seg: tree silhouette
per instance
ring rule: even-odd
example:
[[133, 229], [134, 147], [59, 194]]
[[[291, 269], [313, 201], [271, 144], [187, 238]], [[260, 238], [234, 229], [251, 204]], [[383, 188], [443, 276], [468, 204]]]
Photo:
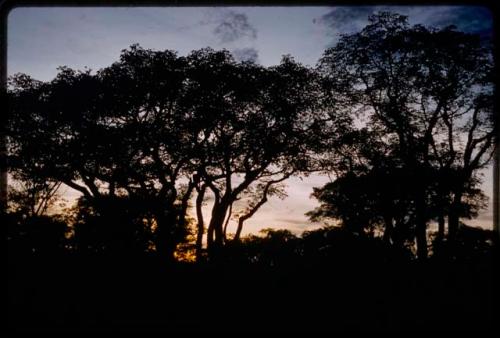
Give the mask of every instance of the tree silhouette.
[[30, 217], [46, 215], [48, 211], [60, 198], [58, 191], [61, 185], [61, 182], [54, 182], [29, 178], [21, 179], [19, 176], [13, 175], [17, 183], [17, 187], [11, 186], [10, 188], [8, 201], [10, 210], [15, 213], [20, 213], [24, 215], [28, 218]]
[[12, 79], [10, 92], [9, 149], [11, 166], [23, 171], [27, 161], [31, 162], [29, 168], [34, 168], [30, 174], [45, 179], [63, 183], [79, 191], [98, 209], [102, 205], [101, 201], [109, 196], [117, 198], [124, 196], [138, 200], [149, 200], [147, 208], [152, 212], [157, 222], [156, 237], [156, 251], [168, 258], [172, 256], [184, 222], [188, 199], [193, 188], [193, 184], [180, 182], [180, 178], [185, 175], [191, 154], [191, 127], [181, 120], [182, 112], [172, 108], [183, 105], [182, 84], [185, 80], [182, 66], [188, 64], [171, 51], [159, 52], [147, 51], [133, 45], [129, 50], [123, 51], [119, 62], [94, 74], [89, 71], [77, 72], [63, 67], [54, 80], [44, 83], [33, 80], [24, 75], [17, 75]]
[[[187, 210], [193, 190], [198, 194], [196, 205], [198, 224], [197, 246], [200, 251], [204, 230], [201, 205], [208, 190], [214, 198], [207, 234], [208, 249], [221, 247], [225, 242], [227, 225], [234, 202], [246, 196], [251, 200], [239, 217], [235, 240], [239, 239], [244, 224], [267, 200], [270, 195], [280, 193], [279, 184], [292, 175], [309, 171], [322, 141], [327, 120], [317, 108], [318, 83], [315, 71], [299, 64], [290, 57], [284, 57], [280, 65], [267, 68], [251, 62], [236, 62], [229, 52], [200, 49], [182, 58], [171, 51], [151, 51], [134, 45], [122, 52], [119, 61], [93, 74], [90, 70], [76, 72], [63, 66], [55, 79], [49, 82], [38, 82], [21, 73], [11, 78], [10, 98], [11, 118], [9, 122], [9, 151], [12, 167], [29, 175], [48, 181], [61, 182], [82, 193], [87, 201], [102, 214], [110, 211], [109, 220], [113, 213], [103, 201], [126, 198], [136, 201], [149, 201], [142, 204], [156, 221], [155, 238], [156, 251], [166, 257], [171, 257], [184, 232]], [[335, 127], [336, 119], [330, 119], [328, 126]]]
[[[432, 217], [429, 199], [438, 162], [451, 160], [452, 166], [466, 168], [467, 174], [462, 172], [458, 191], [452, 195], [455, 201], [453, 210], [463, 203], [459, 190], [465, 188], [473, 173], [486, 164], [492, 154], [494, 129], [491, 114], [492, 71], [491, 50], [481, 44], [478, 36], [456, 31], [454, 27], [439, 29], [427, 28], [420, 25], [409, 27], [406, 16], [385, 12], [370, 16], [368, 25], [360, 32], [343, 36], [337, 45], [327, 50], [320, 62], [318, 68], [325, 78], [324, 87], [339, 107], [368, 117], [371, 129], [378, 134], [385, 144], [392, 149], [391, 153], [400, 160], [399, 166], [409, 176], [404, 188], [410, 192], [415, 214], [414, 222], [418, 256], [424, 259], [427, 255], [427, 224]], [[449, 224], [452, 235], [457, 213], [451, 211]], [[465, 149], [458, 151], [458, 141], [464, 139], [464, 133], [468, 135]], [[458, 164], [457, 152], [464, 155], [467, 166]], [[441, 144], [447, 151], [439, 152]], [[456, 126], [460, 115], [461, 127]], [[451, 115], [455, 117], [454, 122], [450, 122]], [[470, 160], [473, 152], [475, 161]]]
[[341, 224], [356, 233], [368, 232], [373, 234], [377, 230], [383, 229], [383, 236], [386, 242], [402, 246], [409, 240], [414, 230], [410, 225], [414, 217], [414, 209], [411, 202], [411, 197], [404, 184], [408, 179], [408, 175], [401, 167], [401, 161], [394, 153], [391, 147], [381, 139], [378, 132], [363, 128], [358, 130], [350, 131], [342, 136], [343, 144], [330, 157], [329, 165], [335, 168], [335, 180], [321, 188], [314, 188], [313, 196], [321, 202], [321, 206], [306, 214], [314, 221], [331, 218], [341, 221]]
[[[189, 90], [195, 123], [202, 125], [197, 159], [198, 163], [193, 181], [198, 182], [197, 192], [198, 235], [202, 233], [204, 223], [201, 207], [205, 195], [208, 190], [214, 197], [207, 233], [207, 243], [210, 251], [221, 249], [226, 241], [226, 229], [235, 201], [251, 196], [251, 200], [245, 211], [239, 215], [235, 240], [239, 239], [244, 221], [252, 216], [266, 202], [269, 195], [277, 192], [276, 185], [293, 175], [309, 169], [309, 162], [314, 155], [313, 148], [319, 134], [315, 131], [320, 129], [319, 114], [314, 110], [317, 94], [315, 72], [295, 62], [289, 57], [285, 57], [280, 65], [267, 68], [248, 62], [236, 63], [229, 53], [206, 49], [192, 53], [190, 57], [193, 68]], [[202, 237], [198, 236], [198, 247]]]
[[155, 242], [154, 224], [151, 210], [147, 211], [148, 201], [138, 200], [133, 197], [115, 197], [107, 196], [91, 203], [82, 196], [74, 208], [74, 221], [72, 225], [74, 234], [71, 239], [73, 250], [80, 254], [86, 255], [95, 254], [108, 254], [128, 257], [141, 254], [150, 251]]
[[[98, 71], [76, 71], [62, 66], [53, 81], [41, 82], [19, 73], [9, 79], [7, 132], [9, 173], [11, 180], [8, 212], [0, 214], [8, 225], [9, 329], [16, 331], [191, 331], [222, 331], [250, 329], [254, 331], [333, 331], [349, 329], [400, 329], [434, 327], [441, 329], [488, 329], [496, 325], [496, 306], [491, 296], [498, 286], [492, 272], [498, 266], [498, 237], [494, 232], [467, 226], [460, 220], [476, 217], [486, 203], [478, 170], [487, 166], [494, 150], [493, 77], [491, 50], [476, 35], [462, 33], [451, 27], [437, 29], [408, 25], [406, 17], [391, 13], [378, 13], [362, 31], [342, 37], [337, 45], [327, 50], [316, 68], [306, 67], [287, 55], [275, 66], [265, 67], [252, 61], [238, 61], [226, 50], [201, 49], [182, 56], [173, 51], [154, 51], [134, 45], [122, 52], [118, 61]], [[244, 225], [273, 197], [285, 198], [287, 178], [306, 176], [312, 172], [328, 173], [334, 179], [311, 193], [320, 204], [307, 215], [314, 221], [334, 220], [336, 224], [297, 233], [287, 229], [266, 228], [257, 235], [244, 235]], [[71, 210], [55, 203], [65, 185], [81, 193]], [[438, 222], [438, 231], [427, 236], [431, 222]], [[432, 240], [430, 260], [418, 261], [427, 257], [428, 239]], [[223, 311], [212, 310], [220, 302]], [[212, 217], [203, 219], [207, 208]]]

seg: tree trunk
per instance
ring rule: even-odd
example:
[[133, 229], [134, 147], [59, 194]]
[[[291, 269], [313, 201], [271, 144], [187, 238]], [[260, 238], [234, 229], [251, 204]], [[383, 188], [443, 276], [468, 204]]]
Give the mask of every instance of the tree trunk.
[[383, 236], [383, 241], [388, 244], [392, 243], [391, 242], [391, 241], [394, 242], [393, 239], [393, 233], [394, 229], [393, 222], [393, 218], [390, 216], [385, 216], [384, 218], [385, 228]]
[[189, 201], [191, 197], [192, 192], [195, 186], [193, 182], [189, 182], [188, 188], [187, 189], [181, 201], [181, 207], [179, 212], [178, 213], [178, 218], [177, 229], [179, 230], [183, 230], [186, 226], [186, 220], [187, 210], [189, 205]]
[[224, 224], [223, 233], [223, 238], [224, 242], [227, 242], [227, 228], [232, 215], [232, 206], [233, 204], [231, 203], [228, 210], [226, 220]]
[[214, 218], [215, 242], [218, 247], [222, 247], [224, 242], [223, 226], [225, 219], [226, 212], [226, 208], [223, 208], [220, 213], [217, 214], [216, 218]]
[[176, 220], [173, 216], [171, 212], [160, 211], [156, 215], [157, 226], [155, 240], [156, 251], [158, 256], [168, 262], [174, 262], [174, 253], [176, 248], [176, 244], [172, 232], [172, 228]]
[[211, 219], [209, 227], [213, 233], [213, 244], [219, 247], [223, 245], [223, 226], [225, 219], [225, 214], [226, 209], [225, 207], [221, 205], [216, 211]]
[[[493, 189], [494, 187], [493, 196], [493, 211], [494, 215], [493, 220], [493, 229], [496, 233], [498, 239], [500, 239], [500, 138], [497, 133], [497, 137], [495, 142], [496, 146], [494, 158], [493, 173]], [[498, 120], [498, 113], [497, 116], [497, 127], [500, 123]]]
[[423, 191], [417, 193], [416, 204], [416, 227], [415, 232], [417, 248], [417, 257], [421, 262], [427, 259], [428, 252], [427, 247], [427, 226], [426, 213], [425, 198], [425, 194]]
[[263, 191], [261, 199], [254, 205], [252, 209], [248, 211], [245, 215], [241, 216], [238, 221], [238, 225], [234, 240], [236, 242], [240, 240], [240, 238], [244, 222], [255, 214], [259, 209], [263, 205], [267, 202], [268, 198], [267, 198], [269, 190], [272, 185], [283, 181], [290, 177], [292, 173], [286, 173], [282, 178], [275, 180], [267, 182], [265, 187]]
[[[7, 209], [7, 195], [8, 187], [7, 182], [8, 178], [7, 171], [8, 173], [7, 162], [7, 151], [6, 142], [7, 144], [6, 138], [4, 132], [1, 132], [0, 135], [0, 213], [2, 214], [6, 213]], [[3, 75], [2, 78], [6, 78]]]
[[448, 241], [453, 242], [456, 238], [459, 227], [459, 216], [462, 199], [463, 192], [459, 191], [454, 194], [454, 197], [450, 209], [448, 217]]
[[207, 247], [209, 256], [213, 258], [219, 253], [222, 248], [224, 243], [223, 238], [223, 227], [225, 219], [226, 214], [229, 207], [229, 203], [223, 200], [215, 205], [212, 213], [212, 217], [209, 224], [208, 231]]
[[211, 221], [208, 226], [207, 233], [207, 250], [210, 251], [214, 246], [214, 227]]
[[444, 238], [445, 228], [445, 220], [444, 215], [441, 211], [438, 216], [438, 226], [437, 241], [441, 243]]
[[234, 239], [232, 240], [236, 242], [240, 240], [242, 230], [244, 221], [247, 219], [243, 217], [240, 217], [238, 220], [238, 224]]
[[202, 186], [198, 193], [196, 200], [196, 204], [197, 224], [197, 228], [196, 251], [196, 257], [197, 261], [200, 261], [202, 257], [202, 245], [204, 230], [204, 220], [202, 210], [203, 202], [206, 189], [206, 186]]

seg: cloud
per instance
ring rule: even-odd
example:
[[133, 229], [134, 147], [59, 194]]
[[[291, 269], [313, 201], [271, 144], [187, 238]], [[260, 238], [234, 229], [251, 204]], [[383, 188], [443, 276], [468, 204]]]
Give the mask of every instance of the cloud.
[[233, 11], [230, 11], [223, 13], [220, 20], [217, 24], [213, 31], [221, 43], [230, 43], [245, 37], [252, 39], [255, 39], [257, 36], [257, 30], [249, 22], [247, 15], [243, 13], [238, 13]]
[[317, 18], [313, 19], [313, 23], [322, 26], [326, 35], [333, 37], [333, 43], [339, 38], [340, 34], [348, 34], [361, 30], [368, 22], [368, 17], [371, 15], [381, 11], [389, 11], [408, 16], [410, 24], [421, 24], [438, 28], [442, 28], [451, 25], [455, 25], [460, 30], [467, 32], [478, 34], [483, 37], [491, 37], [492, 33], [493, 23], [492, 14], [486, 7], [474, 6], [352, 6], [341, 6], [334, 7], [327, 13]]
[[373, 6], [356, 6], [352, 7], [346, 6], [342, 6], [338, 7], [335, 7], [325, 14], [318, 18], [313, 19], [313, 23], [322, 25], [327, 28], [326, 35], [338, 35], [338, 33], [349, 33], [360, 29], [366, 25], [368, 16], [374, 13], [377, 7]]
[[276, 218], [276, 221], [279, 222], [287, 223], [288, 224], [298, 226], [305, 226], [309, 225], [310, 222], [294, 218], [284, 217], [286, 218]]
[[239, 48], [241, 49], [236, 49], [232, 51], [232, 53], [236, 61], [240, 62], [245, 61], [249, 61], [254, 63], [258, 63], [258, 51], [254, 48]]
[[491, 37], [492, 33], [493, 23], [492, 13], [485, 7], [469, 6], [460, 6], [458, 7], [451, 7], [449, 10], [445, 11], [440, 15], [429, 18], [428, 24], [437, 27], [443, 27], [451, 25], [455, 25], [460, 30], [472, 33], [478, 34], [483, 37]]
[[284, 229], [289, 230], [296, 235], [302, 235], [303, 232], [308, 231], [319, 229], [323, 226], [319, 224], [307, 223], [289, 223], [285, 226], [275, 226], [270, 228], [280, 229]]
[[223, 10], [217, 9], [217, 10], [206, 11], [206, 19], [201, 21], [199, 25], [207, 25], [212, 26], [212, 33], [220, 44], [226, 44], [235, 42], [242, 39], [253, 40], [257, 39], [257, 30], [249, 21], [247, 14], [230, 10]]

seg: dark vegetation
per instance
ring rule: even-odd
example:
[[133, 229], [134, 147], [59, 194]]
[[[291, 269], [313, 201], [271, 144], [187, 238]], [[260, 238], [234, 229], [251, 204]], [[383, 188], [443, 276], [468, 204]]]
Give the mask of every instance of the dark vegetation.
[[[316, 68], [306, 67], [286, 55], [278, 66], [264, 67], [252, 62], [236, 62], [228, 51], [199, 50], [182, 57], [171, 51], [150, 51], [135, 45], [123, 52], [118, 62], [95, 73], [62, 68], [54, 80], [42, 83], [20, 73], [11, 78], [8, 92], [9, 114], [7, 129], [9, 172], [12, 178], [8, 206], [1, 215], [8, 227], [8, 318], [10, 331], [260, 331], [493, 330], [499, 311], [493, 300], [499, 291], [494, 269], [498, 264], [498, 234], [465, 225], [465, 219], [475, 218], [488, 201], [481, 190], [479, 170], [488, 166], [495, 148], [497, 130], [493, 116], [494, 75], [491, 46], [478, 36], [457, 31], [454, 27], [439, 29], [408, 25], [405, 16], [379, 12], [361, 32], [343, 36], [335, 46], [325, 51]], [[311, 192], [321, 205], [307, 214], [312, 220], [336, 223], [298, 235], [285, 230], [266, 229], [259, 235], [242, 236], [243, 225], [272, 196], [285, 197], [284, 183], [290, 176], [305, 176], [313, 172], [332, 174], [333, 181]], [[60, 187], [65, 185], [82, 193], [75, 206], [63, 204]], [[234, 235], [227, 228], [229, 218], [238, 225]], [[203, 219], [202, 208], [211, 208], [210, 220]]]

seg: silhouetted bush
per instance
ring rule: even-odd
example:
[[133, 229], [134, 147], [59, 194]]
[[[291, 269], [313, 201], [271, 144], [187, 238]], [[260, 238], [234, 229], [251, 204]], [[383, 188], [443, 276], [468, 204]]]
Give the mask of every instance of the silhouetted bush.
[[81, 199], [76, 207], [75, 214], [74, 235], [72, 239], [73, 249], [80, 253], [113, 253], [125, 255], [132, 255], [148, 251], [152, 247], [153, 230], [143, 206], [137, 201], [131, 201], [127, 198], [106, 198], [101, 200], [97, 208], [92, 204], [87, 203], [85, 199]]
[[468, 226], [462, 223], [457, 234], [456, 241], [450, 242], [445, 240], [441, 241], [436, 238], [433, 242], [433, 259], [448, 261], [471, 262], [476, 262], [484, 260], [491, 260], [496, 252], [498, 244], [498, 236], [494, 231]]
[[41, 254], [61, 254], [63, 250], [67, 249], [69, 242], [68, 243], [69, 229], [67, 224], [61, 217], [55, 216], [32, 216], [28, 217], [24, 214], [20, 213], [7, 213], [6, 218], [8, 229], [7, 241], [10, 255], [23, 254], [21, 255], [32, 254], [38, 255]]

